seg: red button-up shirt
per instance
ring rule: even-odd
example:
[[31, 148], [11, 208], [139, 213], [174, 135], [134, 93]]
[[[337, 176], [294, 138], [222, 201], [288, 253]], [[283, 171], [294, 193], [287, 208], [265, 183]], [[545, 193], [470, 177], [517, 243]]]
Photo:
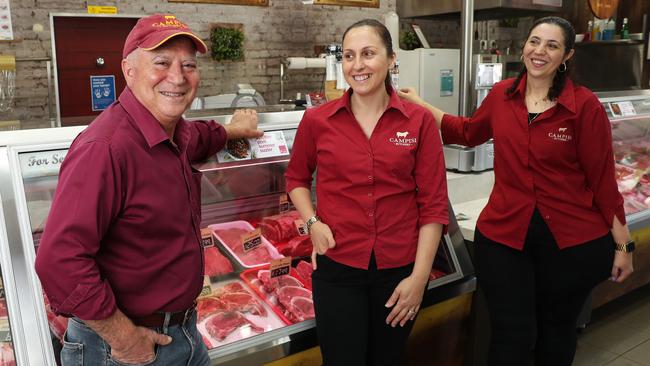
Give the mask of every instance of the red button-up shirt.
[[441, 130], [444, 142], [475, 146], [494, 137], [494, 162], [495, 184], [487, 205], [478, 219], [477, 227], [486, 237], [516, 249], [522, 249], [533, 210], [537, 207], [561, 249], [571, 247], [605, 235], [612, 226], [614, 215], [624, 224], [625, 220], [622, 197], [618, 191], [615, 176], [610, 123], [602, 106], [595, 95], [586, 88], [574, 85], [569, 79], [557, 100], [557, 104], [540, 115], [529, 125], [525, 97], [525, 76], [510, 99], [504, 91], [513, 84], [513, 78], [496, 85], [470, 119], [446, 114], [443, 118]]
[[203, 258], [200, 241], [200, 174], [189, 163], [207, 158], [222, 148], [226, 140], [225, 130], [218, 123], [179, 120], [172, 143], [159, 123], [127, 87], [117, 101], [101, 114], [73, 142], [61, 167], [57, 189], [36, 258], [36, 269], [55, 313], [74, 315], [82, 319], [102, 319], [111, 315], [117, 307], [129, 316], [143, 316], [159, 311], [178, 311], [190, 307], [202, 288]]
[[353, 267], [367, 269], [374, 249], [378, 269], [393, 268], [413, 263], [415, 257], [420, 226], [430, 223], [448, 224], [448, 206], [446, 180], [440, 135], [432, 115], [420, 106], [400, 100], [392, 90], [388, 105], [368, 140], [353, 114], [350, 103], [351, 89], [344, 96], [317, 108], [306, 110], [295, 138], [290, 162], [286, 174], [287, 192], [299, 187], [311, 188], [312, 174], [316, 169], [317, 213], [333, 232], [336, 247], [327, 251], [326, 255], [337, 262]]

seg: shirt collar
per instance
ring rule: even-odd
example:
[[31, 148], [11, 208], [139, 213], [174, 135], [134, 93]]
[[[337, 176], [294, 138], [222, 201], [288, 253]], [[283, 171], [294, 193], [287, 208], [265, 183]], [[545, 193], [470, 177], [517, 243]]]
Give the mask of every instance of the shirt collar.
[[[345, 108], [352, 115], [351, 102], [351, 96], [353, 92], [352, 88], [349, 88], [343, 95], [343, 96], [336, 100], [334, 106], [328, 115], [328, 117], [332, 117], [335, 114], [341, 109]], [[387, 106], [386, 111], [392, 108], [398, 110], [404, 116], [408, 119], [409, 115], [407, 112], [402, 100], [399, 97], [393, 87], [389, 87], [388, 91], [390, 96], [389, 102]]]
[[[135, 125], [141, 132], [150, 148], [151, 148], [170, 139], [162, 126], [149, 110], [140, 103], [134, 95], [130, 88], [126, 87], [119, 97], [119, 101], [126, 111], [132, 118]], [[186, 140], [187, 136], [185, 121], [181, 118], [176, 126], [174, 134], [174, 140], [182, 144]]]
[[[566, 109], [573, 113], [576, 113], [576, 106], [574, 90], [574, 85], [571, 79], [567, 78], [564, 86], [557, 99], [557, 103], [562, 106]], [[524, 74], [517, 88], [513, 94], [520, 94], [522, 101], [525, 97], [525, 91], [527, 78], [527, 74]]]

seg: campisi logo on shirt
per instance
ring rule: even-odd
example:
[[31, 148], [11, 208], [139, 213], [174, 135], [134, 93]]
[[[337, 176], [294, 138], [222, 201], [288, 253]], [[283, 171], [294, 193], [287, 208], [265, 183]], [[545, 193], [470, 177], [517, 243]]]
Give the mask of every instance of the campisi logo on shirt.
[[557, 141], [567, 142], [572, 140], [572, 135], [571, 135], [566, 132], [568, 128], [564, 127], [560, 127], [562, 128], [558, 128], [558, 132], [549, 132], [548, 135], [551, 138]]
[[397, 146], [405, 146], [409, 147], [414, 145], [417, 144], [417, 138], [408, 138], [408, 136], [410, 132], [406, 131], [402, 132], [398, 131], [396, 133], [396, 137], [393, 137], [389, 138], [389, 141]]

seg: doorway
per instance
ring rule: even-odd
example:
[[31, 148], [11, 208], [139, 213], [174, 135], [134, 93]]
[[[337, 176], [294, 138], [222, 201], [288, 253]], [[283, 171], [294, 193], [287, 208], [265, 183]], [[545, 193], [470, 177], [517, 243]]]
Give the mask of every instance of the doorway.
[[139, 16], [118, 15], [114, 16], [77, 14], [50, 14], [50, 24], [51, 24], [58, 126], [87, 125], [104, 109], [117, 98], [126, 85], [121, 71], [122, 51], [125, 39], [139, 18]]

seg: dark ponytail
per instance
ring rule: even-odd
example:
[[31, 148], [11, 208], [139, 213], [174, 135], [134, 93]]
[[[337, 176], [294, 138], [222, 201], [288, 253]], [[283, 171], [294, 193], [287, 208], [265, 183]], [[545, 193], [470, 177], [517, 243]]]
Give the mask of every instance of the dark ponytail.
[[[536, 20], [529, 30], [526, 40], [530, 37], [532, 30], [541, 24], [551, 24], [559, 26], [562, 31], [564, 38], [564, 47], [565, 45], [564, 56], [574, 48], [575, 42], [575, 31], [572, 25], [566, 20], [562, 18], [554, 16], [550, 16]], [[549, 89], [547, 97], [550, 101], [554, 100], [559, 96], [572, 72], [572, 64], [568, 60], [559, 66], [561, 67], [556, 72], [554, 77], [552, 86]], [[517, 77], [511, 87], [506, 90], [506, 95], [511, 96], [517, 89], [522, 78], [527, 72], [525, 65], [523, 69]], [[560, 71], [561, 69], [565, 71]]]

